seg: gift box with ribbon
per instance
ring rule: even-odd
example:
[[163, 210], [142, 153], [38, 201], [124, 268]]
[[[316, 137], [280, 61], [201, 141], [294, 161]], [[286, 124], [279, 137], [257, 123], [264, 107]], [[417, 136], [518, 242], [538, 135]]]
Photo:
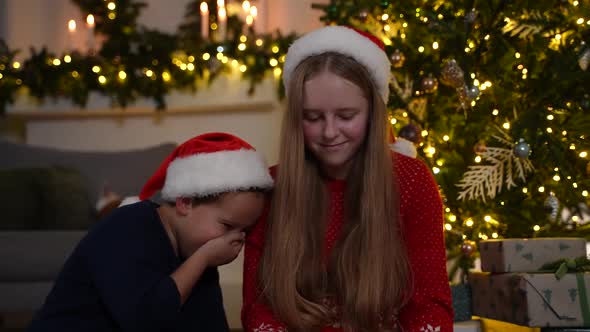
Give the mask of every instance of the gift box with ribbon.
[[562, 273], [559, 280], [555, 273], [516, 273], [494, 274], [486, 272], [470, 272], [469, 279], [472, 291], [472, 303], [474, 315], [531, 327], [590, 327], [590, 309], [588, 297], [590, 290], [590, 273]]
[[518, 272], [535, 272], [545, 264], [566, 257], [577, 257], [586, 255], [586, 240], [583, 238], [536, 238], [532, 239], [504, 239], [480, 241], [479, 245], [482, 271], [497, 273]]

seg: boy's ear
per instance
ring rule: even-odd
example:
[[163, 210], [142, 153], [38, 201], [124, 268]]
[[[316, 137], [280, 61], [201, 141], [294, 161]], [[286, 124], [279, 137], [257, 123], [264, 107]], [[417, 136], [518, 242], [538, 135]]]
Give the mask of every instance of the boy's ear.
[[192, 198], [181, 197], [180, 198], [176, 198], [176, 202], [175, 206], [176, 208], [176, 212], [182, 216], [185, 216], [189, 214], [191, 209], [192, 209]]

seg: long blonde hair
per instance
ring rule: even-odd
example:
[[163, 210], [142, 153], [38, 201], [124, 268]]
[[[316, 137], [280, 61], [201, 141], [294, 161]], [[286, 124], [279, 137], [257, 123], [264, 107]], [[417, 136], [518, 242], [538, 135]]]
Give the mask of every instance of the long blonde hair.
[[[345, 331], [382, 331], [381, 323], [392, 322], [388, 317], [393, 317], [407, 300], [410, 283], [410, 269], [400, 226], [399, 191], [393, 173], [391, 154], [387, 145], [387, 121], [386, 108], [366, 69], [351, 58], [335, 53], [326, 53], [308, 58], [297, 67], [288, 87], [288, 105], [283, 120], [275, 190], [269, 215], [265, 246], [259, 270], [259, 280], [263, 298], [290, 331], [318, 331], [324, 326], [333, 322], [333, 313], [324, 303], [324, 299], [332, 297], [341, 308], [340, 322]], [[302, 126], [303, 87], [306, 81], [324, 71], [329, 71], [357, 85], [369, 101], [370, 108], [365, 141], [360, 147], [346, 181], [344, 221], [342, 232], [326, 262], [324, 255], [325, 230], [328, 216], [329, 195], [317, 161], [305, 148]]]

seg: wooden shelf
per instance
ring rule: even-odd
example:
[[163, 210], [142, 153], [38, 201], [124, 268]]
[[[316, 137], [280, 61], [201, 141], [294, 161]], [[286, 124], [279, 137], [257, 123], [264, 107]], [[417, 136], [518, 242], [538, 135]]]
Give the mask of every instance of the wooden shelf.
[[132, 107], [127, 108], [99, 109], [87, 110], [83, 109], [63, 111], [33, 111], [25, 110], [5, 113], [7, 117], [17, 120], [28, 121], [76, 120], [87, 120], [109, 118], [118, 119], [130, 117], [163, 117], [206, 113], [229, 112], [267, 112], [273, 110], [277, 105], [273, 102], [263, 102], [220, 105], [199, 105], [176, 108], [171, 108], [159, 111], [152, 108]]

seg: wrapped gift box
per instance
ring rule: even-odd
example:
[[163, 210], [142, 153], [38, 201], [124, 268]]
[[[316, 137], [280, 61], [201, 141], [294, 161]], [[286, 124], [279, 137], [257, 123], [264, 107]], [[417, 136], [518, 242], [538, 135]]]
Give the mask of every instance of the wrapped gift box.
[[586, 240], [582, 238], [537, 238], [533, 239], [505, 239], [480, 241], [480, 249], [481, 267], [482, 271], [498, 273], [513, 272], [536, 272], [545, 264], [565, 258], [574, 258], [587, 255], [586, 250]]
[[575, 327], [590, 326], [590, 309], [588, 299], [590, 283], [590, 273], [566, 274], [562, 279], [557, 280], [554, 274], [535, 274], [521, 273], [493, 274], [485, 272], [470, 272], [469, 277], [472, 293], [473, 315], [499, 320], [530, 327]]

